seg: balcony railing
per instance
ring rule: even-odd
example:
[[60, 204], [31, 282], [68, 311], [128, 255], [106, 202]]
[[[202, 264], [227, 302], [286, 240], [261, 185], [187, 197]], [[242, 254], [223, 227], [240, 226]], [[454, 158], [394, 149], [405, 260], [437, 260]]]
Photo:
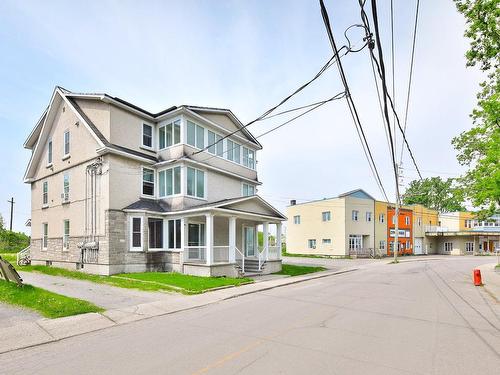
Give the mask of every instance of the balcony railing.
[[349, 249], [349, 255], [351, 256], [355, 256], [361, 258], [374, 258], [376, 254], [375, 253], [375, 249], [373, 248], [358, 248], [356, 249]]
[[440, 232], [448, 232], [448, 227], [431, 225], [427, 225], [424, 228], [426, 233], [427, 232], [431, 232], [435, 233]]
[[213, 249], [213, 261], [216, 263], [228, 263], [229, 261], [229, 253], [230, 247], [228, 246], [214, 246]]
[[184, 252], [184, 261], [187, 262], [199, 262], [203, 263], [206, 262], [206, 246], [186, 246]]

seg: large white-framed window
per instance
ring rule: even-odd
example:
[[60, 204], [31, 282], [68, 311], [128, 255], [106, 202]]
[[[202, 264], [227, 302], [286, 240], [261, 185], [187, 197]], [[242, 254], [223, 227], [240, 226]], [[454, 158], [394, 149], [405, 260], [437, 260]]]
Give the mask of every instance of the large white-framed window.
[[163, 219], [159, 218], [154, 218], [150, 217], [148, 220], [148, 250], [159, 250], [163, 249], [164, 245], [163, 221]]
[[187, 144], [200, 149], [203, 149], [205, 145], [204, 134], [205, 134], [205, 130], [202, 126], [198, 125], [191, 121], [187, 120]]
[[469, 253], [470, 253], [474, 251], [474, 242], [465, 242], [465, 251]]
[[300, 215], [295, 215], [293, 218], [294, 224], [299, 224], [301, 223], [301, 219]]
[[48, 245], [48, 223], [42, 223], [42, 249], [45, 250], [47, 249]]
[[381, 240], [380, 242], [379, 240], [379, 249], [381, 250], [385, 250], [386, 246], [386, 242], [385, 240]]
[[251, 184], [246, 183], [242, 183], [242, 196], [250, 196], [255, 195], [255, 186]]
[[63, 158], [69, 156], [70, 154], [70, 132], [71, 131], [67, 130], [64, 132], [63, 141], [64, 139], [63, 146]]
[[205, 199], [205, 172], [201, 170], [187, 166], [186, 171], [186, 192], [188, 196]]
[[324, 211], [326, 212], [322, 212], [322, 221], [325, 222], [330, 221], [331, 219], [331, 211]]
[[48, 181], [43, 181], [42, 186], [42, 205], [44, 206], [48, 206]]
[[217, 156], [222, 157], [224, 156], [224, 143], [221, 136], [219, 134], [215, 133], [212, 131], [208, 130], [207, 133], [207, 146], [209, 146], [207, 150], [210, 153]]
[[308, 248], [311, 249], [316, 249], [316, 239], [308, 239]]
[[241, 162], [241, 145], [233, 141], [228, 139], [227, 142], [227, 159], [236, 163], [240, 164]]
[[175, 219], [173, 220], [168, 220], [168, 248], [171, 250], [176, 250], [181, 249], [182, 245], [181, 242], [181, 238], [182, 224], [181, 219]]
[[69, 172], [65, 172], [63, 175], [63, 194], [62, 199], [64, 204], [65, 203], [69, 202], [70, 185], [70, 181]]
[[372, 220], [372, 212], [366, 212], [366, 216], [365, 214], [366, 220], [367, 222], [371, 222]]
[[243, 147], [243, 165], [248, 168], [253, 169], [255, 169], [255, 151], [246, 147]]
[[150, 196], [154, 196], [155, 186], [155, 171], [152, 169], [147, 168], [143, 167], [142, 170], [142, 195]]
[[361, 235], [349, 235], [349, 250], [361, 250], [363, 246], [363, 240]]
[[445, 242], [444, 245], [444, 251], [447, 252], [451, 252], [453, 249], [453, 243], [451, 242]]
[[67, 218], [66, 220], [63, 220], [63, 250], [69, 250], [69, 246], [70, 228], [70, 222]]
[[149, 124], [145, 123], [142, 123], [142, 147], [151, 148], [153, 148], [153, 126]]
[[379, 221], [380, 223], [384, 223], [385, 221], [385, 215], [384, 213], [380, 213], [379, 216]]
[[159, 195], [160, 198], [172, 196], [181, 194], [181, 166], [177, 166], [169, 169], [162, 170], [158, 173]]
[[173, 121], [159, 127], [158, 134], [158, 146], [159, 150], [161, 150], [180, 143], [181, 133], [181, 121], [182, 120], [178, 119]]
[[332, 242], [330, 238], [326, 239], [324, 239], [326, 238], [322, 239], [322, 244], [325, 245], [330, 245]]
[[47, 164], [48, 166], [52, 165], [53, 159], [53, 146], [52, 139], [49, 139], [47, 146]]
[[359, 211], [357, 210], [352, 210], [352, 221], [358, 221]]
[[130, 217], [130, 251], [143, 251], [143, 217], [139, 216], [140, 217]]

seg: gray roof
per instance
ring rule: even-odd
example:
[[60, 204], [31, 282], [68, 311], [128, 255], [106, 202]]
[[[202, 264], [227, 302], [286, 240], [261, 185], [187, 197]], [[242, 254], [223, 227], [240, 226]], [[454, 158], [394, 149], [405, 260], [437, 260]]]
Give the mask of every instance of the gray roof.
[[172, 211], [170, 205], [163, 201], [159, 201], [150, 199], [141, 199], [124, 208], [124, 210], [128, 209], [133, 210], [144, 210], [156, 212], [168, 212]]

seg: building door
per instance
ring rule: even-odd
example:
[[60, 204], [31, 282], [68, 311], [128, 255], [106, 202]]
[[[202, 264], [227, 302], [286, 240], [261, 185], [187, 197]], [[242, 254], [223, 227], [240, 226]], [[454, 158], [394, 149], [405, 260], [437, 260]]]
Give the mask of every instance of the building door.
[[423, 238], [416, 237], [415, 239], [414, 246], [414, 254], [417, 255], [422, 255], [423, 253]]
[[205, 244], [205, 224], [198, 224], [188, 223], [188, 259], [197, 260], [202, 260], [206, 259], [205, 254], [204, 248]]
[[245, 256], [255, 256], [255, 247], [256, 243], [255, 238], [255, 227], [245, 227], [247, 226], [243, 227], [244, 250]]

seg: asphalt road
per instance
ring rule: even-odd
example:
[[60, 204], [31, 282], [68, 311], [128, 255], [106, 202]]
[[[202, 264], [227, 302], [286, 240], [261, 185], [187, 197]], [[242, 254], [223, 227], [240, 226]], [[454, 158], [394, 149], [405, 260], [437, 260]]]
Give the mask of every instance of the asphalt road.
[[322, 374], [498, 374], [500, 366], [500, 305], [481, 288], [472, 286], [471, 271], [474, 266], [492, 260], [479, 258], [449, 258], [442, 260], [409, 262], [392, 265], [381, 262], [370, 264], [355, 272], [323, 278], [241, 297], [197, 309], [137, 322], [40, 346], [0, 355], [0, 373], [41, 374]]

